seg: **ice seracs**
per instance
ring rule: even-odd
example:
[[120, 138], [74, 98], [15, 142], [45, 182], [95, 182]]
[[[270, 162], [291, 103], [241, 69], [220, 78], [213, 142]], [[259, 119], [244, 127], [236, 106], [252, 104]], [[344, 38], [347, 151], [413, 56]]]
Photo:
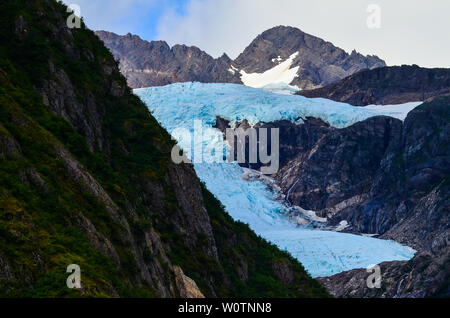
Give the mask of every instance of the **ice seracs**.
[[285, 83], [272, 83], [262, 87], [262, 89], [273, 93], [285, 95], [293, 95], [301, 89], [298, 86], [294, 85], [289, 85]]
[[325, 218], [317, 216], [316, 212], [315, 211], [307, 210], [297, 206], [294, 206], [295, 211], [296, 210], [303, 215], [308, 219], [316, 222], [323, 223], [327, 222], [327, 218], [325, 216]]
[[[135, 93], [145, 100], [152, 103], [151, 108], [154, 112], [156, 117], [166, 115], [168, 111], [173, 117], [165, 119], [168, 126], [191, 125], [196, 118], [206, 120], [209, 124], [214, 125], [217, 115], [233, 123], [247, 119], [250, 125], [260, 122], [270, 122], [280, 120], [289, 120], [293, 122], [301, 121], [301, 118], [312, 117], [319, 118], [337, 128], [343, 128], [373, 116], [384, 115], [399, 118], [403, 118], [407, 112], [402, 105], [396, 105], [391, 108], [386, 106], [374, 108], [355, 107], [351, 105], [320, 98], [311, 99], [299, 96], [276, 94], [262, 89], [258, 89], [236, 84], [214, 84], [192, 83], [178, 83], [161, 87], [136, 89]], [[165, 109], [163, 105], [171, 105], [171, 109]]]
[[335, 230], [336, 232], [340, 232], [344, 230], [349, 227], [348, 221], [344, 220], [340, 222], [338, 226], [337, 226]]

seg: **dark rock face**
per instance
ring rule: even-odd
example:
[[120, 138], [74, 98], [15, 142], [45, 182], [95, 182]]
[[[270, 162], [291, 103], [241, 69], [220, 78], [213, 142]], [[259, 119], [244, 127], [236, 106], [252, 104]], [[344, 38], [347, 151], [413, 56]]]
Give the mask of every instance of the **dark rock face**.
[[[388, 199], [382, 210], [373, 215], [374, 220], [382, 220], [391, 227], [379, 238], [390, 239], [412, 246], [418, 251], [414, 258], [408, 262], [389, 262], [381, 264], [382, 285], [380, 289], [368, 289], [365, 281], [369, 275], [365, 270], [355, 270], [328, 277], [320, 280], [335, 297], [450, 297], [450, 217], [450, 208], [448, 177], [447, 172], [447, 179], [437, 186], [428, 194], [422, 197], [415, 195], [407, 198], [396, 207], [392, 198]], [[353, 215], [364, 212], [360, 209], [355, 209]], [[418, 203], [414, 206], [416, 199]]]
[[[367, 273], [363, 270], [352, 271], [321, 280], [336, 297], [419, 297], [448, 295], [449, 278], [450, 224], [450, 97], [439, 97], [411, 111], [405, 121], [383, 116], [370, 118], [343, 129], [335, 129], [316, 119], [306, 118], [303, 124], [298, 125], [288, 122], [260, 123], [256, 127], [280, 127], [280, 157], [281, 168], [275, 178], [289, 203], [315, 212], [321, 216], [329, 218], [328, 225], [336, 225], [345, 220], [350, 226], [346, 231], [357, 233], [375, 234], [383, 239], [390, 239], [412, 247], [419, 252], [410, 262], [390, 262], [382, 265], [383, 289], [368, 289], [366, 283]], [[218, 127], [223, 130], [228, 124], [218, 120]], [[242, 128], [247, 128], [246, 123], [241, 123]]]
[[331, 277], [318, 278], [335, 297], [346, 298], [413, 298], [436, 297], [450, 297], [450, 292], [449, 285], [450, 279], [449, 248], [448, 246], [438, 254], [424, 252], [417, 255], [409, 262], [388, 262], [380, 264], [381, 272], [381, 288], [375, 288], [371, 289], [367, 287], [367, 280], [370, 274], [365, 270], [354, 270], [338, 274]]
[[348, 103], [357, 106], [361, 106], [375, 104], [397, 104], [415, 101], [424, 101], [433, 97], [450, 94], [450, 69], [430, 69], [404, 65], [402, 66], [386, 67], [369, 70], [363, 70], [343, 79], [321, 88], [310, 90], [301, 91], [296, 94], [312, 98], [320, 97]]
[[321, 216], [333, 215], [342, 209], [359, 203], [369, 194], [372, 181], [376, 174], [381, 161], [389, 145], [390, 135], [401, 130], [401, 124], [400, 120], [387, 117], [375, 117], [343, 129], [331, 129], [325, 132], [313, 146], [307, 148], [283, 167], [277, 176], [277, 180], [288, 197], [289, 202], [308, 210], [318, 211]]
[[235, 61], [239, 68], [248, 73], [262, 73], [276, 66], [278, 62], [275, 60], [279, 57], [284, 61], [294, 53], [299, 52], [297, 56], [294, 60], [291, 67], [299, 67], [298, 75], [291, 84], [297, 85], [302, 89], [310, 89], [327, 85], [333, 82], [346, 77], [362, 69], [371, 69], [386, 66], [384, 61], [375, 56], [364, 56], [354, 51], [350, 54], [332, 44], [312, 35], [307, 34], [296, 28], [284, 26], [278, 26], [264, 32], [253, 41]]
[[362, 69], [386, 66], [384, 61], [375, 56], [364, 56], [354, 51], [350, 54], [321, 39], [305, 33], [296, 28], [279, 26], [268, 30], [257, 37], [234, 62], [225, 54], [216, 60], [196, 47], [190, 47], [183, 45], [176, 45], [171, 48], [165, 41], [157, 41], [147, 42], [134, 35], [129, 34], [121, 36], [105, 31], [97, 31], [96, 33], [109, 49], [120, 63], [120, 69], [127, 79], [130, 86], [134, 88], [165, 85], [178, 82], [195, 81], [207, 83], [235, 83], [242, 84], [240, 71], [243, 70], [248, 73], [262, 73], [278, 65], [278, 58], [284, 61], [294, 53], [299, 52], [291, 67], [299, 67], [298, 76], [291, 84], [307, 89], [320, 87], [350, 75]]
[[[260, 129], [267, 129], [268, 140], [270, 140], [270, 128], [279, 128], [279, 141], [280, 167], [286, 166], [290, 160], [296, 157], [300, 154], [307, 153], [317, 142], [323, 135], [333, 129], [330, 125], [317, 118], [308, 117], [303, 120], [304, 124], [300, 125], [293, 124], [289, 121], [278, 121], [267, 123], [258, 123], [253, 127], [256, 131], [259, 138], [260, 133]], [[258, 155], [258, 163], [250, 163], [248, 152], [249, 148], [248, 139], [246, 139], [245, 150], [246, 148], [246, 162], [242, 163], [241, 166], [257, 170], [263, 166]], [[225, 130], [230, 127], [228, 120], [218, 117], [216, 123], [213, 127], [218, 129], [224, 133], [224, 137], [226, 137]], [[241, 129], [246, 130], [250, 127], [247, 121], [246, 120], [235, 124], [234, 129]], [[268, 148], [268, 154], [271, 154], [271, 148], [269, 143]], [[236, 159], [236, 150], [235, 157]]]
[[[1, 106], [0, 119], [0, 296], [17, 297], [233, 297], [237, 295], [327, 297], [325, 289], [308, 275], [302, 266], [290, 256], [264, 241], [243, 224], [236, 223], [200, 182], [191, 164], [174, 164], [169, 155], [174, 145], [169, 135], [152, 116], [145, 105], [132, 93], [109, 51], [84, 24], [79, 28], [69, 29], [66, 24], [67, 7], [60, 2], [50, 0], [20, 3], [10, 0], [0, 2], [0, 50], [2, 58], [0, 69]], [[82, 272], [82, 289], [70, 290], [66, 287], [66, 267], [73, 263], [80, 264]], [[173, 54], [197, 54], [178, 46]], [[285, 266], [271, 266], [275, 262], [282, 262]], [[162, 43], [158, 49], [164, 50]]]
[[[387, 117], [373, 117], [343, 129], [331, 129], [323, 131], [317, 142], [311, 148], [309, 140], [303, 140], [306, 151], [300, 151], [297, 156], [286, 163], [276, 177], [280, 185], [292, 203], [330, 217], [332, 222], [348, 220], [356, 232], [383, 234], [389, 231], [407, 216], [411, 217], [415, 207], [425, 198], [446, 185], [450, 173], [449, 130], [450, 97], [443, 97], [422, 105], [411, 112], [403, 124], [400, 120]], [[423, 238], [418, 241], [406, 240], [402, 242], [417, 246], [424, 243]], [[444, 219], [443, 210], [440, 216], [435, 219]], [[438, 209], [449, 207], [444, 203]], [[296, 149], [302, 149], [296, 145]]]
[[[439, 230], [449, 226], [448, 219], [449, 206], [446, 197], [448, 193], [448, 181], [450, 174], [450, 97], [443, 97], [422, 105], [411, 112], [405, 120], [401, 134], [393, 134], [390, 146], [382, 160], [377, 175], [374, 179], [368, 201], [359, 209], [342, 211], [340, 218], [358, 218], [360, 222], [355, 222], [359, 231], [367, 233], [375, 233], [387, 235], [393, 238], [398, 233], [402, 238], [402, 242], [413, 246], [419, 249], [428, 249], [433, 244], [423, 236], [419, 236], [413, 239], [405, 234], [400, 224], [411, 218], [417, 213], [423, 213], [422, 218], [430, 218], [429, 222], [423, 222], [416, 218], [416, 224], [409, 226], [410, 230], [421, 231], [431, 238], [438, 239], [428, 227], [435, 223], [434, 229]], [[428, 199], [437, 204], [433, 209], [426, 212], [426, 205], [430, 207], [434, 205]], [[433, 210], [438, 214], [433, 215]]]
[[[442, 97], [418, 107], [409, 114], [403, 125], [399, 121], [382, 117], [369, 119], [346, 129], [334, 131], [323, 139], [324, 144], [317, 147], [317, 151], [305, 162], [301, 162], [301, 168], [293, 174], [302, 181], [292, 191], [290, 200], [301, 206], [333, 214], [330, 223], [335, 224], [342, 220], [348, 221], [354, 232], [381, 234], [381, 238], [395, 240], [415, 248], [419, 253], [408, 263], [387, 263], [382, 266], [383, 286], [381, 290], [366, 288], [365, 280], [368, 275], [365, 271], [353, 271], [322, 280], [333, 294], [340, 297], [420, 297], [449, 295], [450, 221], [450, 97]], [[292, 170], [280, 174], [281, 182], [288, 180]], [[291, 165], [296, 163], [295, 158]]]
[[112, 52], [116, 59], [120, 61], [120, 70], [127, 80], [130, 87], [135, 88], [154, 86], [160, 86], [178, 82], [196, 81], [207, 83], [241, 83], [239, 72], [230, 71], [233, 62], [225, 53], [221, 58], [215, 59], [198, 48], [193, 46], [189, 47], [184, 45], [176, 45], [171, 48], [165, 41], [156, 41], [148, 42], [135, 35], [128, 34], [124, 36], [120, 36], [106, 31], [97, 31], [96, 33], [105, 44]]

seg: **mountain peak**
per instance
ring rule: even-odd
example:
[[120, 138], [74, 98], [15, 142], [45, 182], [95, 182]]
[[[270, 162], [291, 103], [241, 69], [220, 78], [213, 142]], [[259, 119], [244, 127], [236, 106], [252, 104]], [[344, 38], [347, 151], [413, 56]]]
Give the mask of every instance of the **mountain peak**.
[[243, 71], [248, 74], [257, 73], [262, 74], [284, 62], [290, 62], [289, 69], [297, 68], [289, 78], [293, 82], [284, 84], [295, 85], [302, 89], [310, 89], [324, 86], [353, 74], [363, 69], [370, 69], [386, 66], [385, 62], [375, 56], [363, 56], [355, 50], [350, 54], [328, 42], [317, 37], [306, 33], [296, 27], [280, 25], [269, 29], [259, 34], [237, 59], [233, 61], [224, 53], [220, 58], [215, 59], [197, 47], [184, 45], [174, 45], [171, 49], [165, 41], [154, 41], [148, 42], [135, 35], [129, 33], [123, 36], [103, 31], [96, 32], [106, 45], [121, 62], [121, 69], [127, 78], [130, 86], [134, 88], [163, 85], [172, 83], [189, 81], [210, 82], [243, 83], [241, 76]]
[[[2, 62], [0, 66], [1, 107], [0, 116], [0, 297], [152, 297], [224, 297], [326, 297], [327, 292], [293, 257], [269, 244], [241, 223], [234, 222], [217, 199], [200, 182], [191, 164], [175, 164], [169, 155], [174, 142], [141, 101], [129, 89], [112, 56], [94, 34], [84, 27], [69, 29], [66, 23], [67, 6], [54, 0], [24, 1], [7, 0], [0, 3], [0, 49]], [[126, 74], [141, 66], [147, 71], [162, 69], [174, 75], [185, 65], [194, 73], [196, 66], [210, 72], [206, 65], [177, 61], [165, 42], [146, 42], [131, 34], [120, 36], [105, 32], [96, 32], [118, 47], [110, 51], [132, 53], [121, 59], [122, 72]], [[69, 264], [82, 270], [82, 282], [65, 272]], [[133, 55], [141, 52], [146, 55], [139, 65], [133, 63]], [[67, 288], [72, 278], [80, 283], [82, 288]], [[27, 27], [16, 30], [10, 26], [14, 20]]]
[[100, 31], [95, 32], [99, 37], [111, 51], [115, 57], [120, 61], [120, 70], [126, 76], [128, 83], [132, 88], [136, 88], [154, 86], [161, 86], [177, 82], [193, 81], [204, 82], [216, 82], [241, 83], [240, 78], [238, 73], [229, 71], [232, 61], [226, 54], [217, 60], [196, 46], [188, 46], [184, 44], [177, 44], [172, 47], [165, 41], [146, 41], [135, 35], [128, 34], [121, 36], [110, 32]]
[[296, 85], [302, 89], [320, 87], [350, 75], [362, 69], [381, 67], [386, 65], [384, 61], [376, 57], [366, 57], [356, 52], [356, 50], [350, 54], [328, 42], [315, 36], [306, 33], [297, 28], [288, 26], [277, 26], [263, 32], [259, 35], [254, 40], [235, 61], [245, 73], [263, 73], [275, 67], [277, 62], [281, 61], [285, 61], [295, 53], [298, 53], [290, 67], [298, 67], [297, 76], [292, 83], [286, 84]]

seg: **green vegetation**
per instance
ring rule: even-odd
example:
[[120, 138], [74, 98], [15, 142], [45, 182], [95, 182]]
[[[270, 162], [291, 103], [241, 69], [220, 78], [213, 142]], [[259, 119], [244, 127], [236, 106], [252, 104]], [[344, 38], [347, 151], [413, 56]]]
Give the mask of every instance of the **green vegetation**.
[[[225, 272], [229, 273], [232, 288], [229, 292], [229, 296], [252, 297], [256, 296], [261, 297], [322, 297], [327, 295], [324, 289], [317, 281], [311, 280], [302, 265], [286, 252], [281, 251], [276, 247], [255, 234], [247, 225], [240, 222], [236, 222], [227, 214], [219, 201], [203, 186], [203, 195], [213, 228], [221, 262]], [[291, 285], [283, 283], [277, 279], [274, 269], [278, 265], [285, 267], [287, 272], [292, 272], [293, 276], [292, 280], [297, 283]], [[248, 282], [244, 285], [236, 270], [239, 260], [248, 260]], [[232, 232], [238, 239], [234, 243], [229, 238]]]
[[[154, 119], [140, 100], [132, 94], [110, 53], [92, 32], [84, 27], [68, 31], [63, 24], [68, 14], [64, 5], [51, 0], [37, 0], [31, 1], [5, 0], [0, 6], [0, 67], [0, 296], [15, 297], [150, 297], [159, 296], [156, 286], [143, 278], [141, 270], [160, 265], [164, 272], [164, 284], [173, 284], [171, 265], [180, 265], [185, 273], [196, 281], [203, 293], [208, 296], [319, 297], [328, 295], [321, 285], [309, 277], [301, 265], [290, 256], [256, 236], [247, 226], [233, 221], [220, 204], [206, 189], [202, 188], [204, 204], [210, 216], [219, 259], [208, 256], [207, 251], [212, 244], [206, 234], [199, 232], [192, 238], [179, 229], [179, 224], [186, 224], [185, 216], [170, 176], [170, 151], [174, 143], [168, 134]], [[58, 71], [62, 69], [73, 87], [60, 93], [64, 110], [55, 110], [45, 104], [39, 91], [51, 83], [63, 86]], [[83, 290], [69, 290], [66, 286], [66, 267], [70, 264], [81, 265]], [[168, 259], [157, 250], [151, 251], [146, 244], [146, 237], [152, 231], [160, 237]], [[290, 281], [284, 282], [276, 273], [280, 267], [291, 273]], [[112, 204], [100, 193], [92, 190], [97, 182], [111, 199]], [[117, 258], [98, 246], [106, 246], [110, 242]], [[187, 175], [192, 174], [192, 183], [200, 183], [189, 167], [184, 167]], [[98, 129], [102, 134], [92, 136], [87, 128]], [[86, 184], [87, 173], [95, 179]], [[64, 100], [72, 92], [75, 100]], [[119, 90], [113, 94], [113, 86]]]

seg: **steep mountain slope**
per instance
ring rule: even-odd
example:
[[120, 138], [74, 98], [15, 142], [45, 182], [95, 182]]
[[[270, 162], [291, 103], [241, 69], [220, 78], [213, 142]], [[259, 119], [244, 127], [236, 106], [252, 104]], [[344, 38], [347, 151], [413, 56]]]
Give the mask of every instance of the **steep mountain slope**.
[[[169, 135], [158, 124], [141, 101], [131, 93], [112, 56], [95, 35], [83, 26], [79, 29], [69, 29], [66, 24], [67, 8], [55, 0], [27, 1], [7, 0], [0, 5], [0, 103], [0, 295], [46, 297], [57, 296], [186, 297], [213, 296], [319, 297], [328, 295], [323, 287], [307, 275], [301, 264], [255, 235], [248, 227], [231, 219], [218, 202], [199, 181], [191, 165], [175, 165], [169, 157], [173, 144]], [[78, 264], [81, 268], [82, 290], [71, 290], [66, 287], [66, 269], [69, 264]]]
[[260, 86], [281, 81], [285, 84], [297, 85], [301, 88], [314, 88], [323, 86], [352, 74], [362, 69], [386, 66], [384, 61], [374, 56], [364, 56], [354, 51], [350, 54], [321, 39], [305, 33], [296, 28], [279, 26], [266, 31], [256, 38], [234, 62], [225, 54], [216, 60], [196, 47], [189, 47], [182, 45], [176, 45], [171, 48], [163, 41], [146, 42], [135, 35], [128, 34], [123, 37], [110, 32], [98, 31], [96, 33], [119, 61], [121, 71], [126, 77], [130, 86], [134, 88], [165, 85], [170, 83], [195, 81], [206, 83], [244, 83], [250, 86]]
[[324, 87], [312, 90], [299, 91], [297, 94], [307, 97], [314, 98], [319, 97], [326, 98], [351, 104], [357, 106], [361, 106], [375, 104], [400, 104], [415, 101], [424, 101], [433, 97], [450, 94], [450, 69], [433, 69], [421, 68], [415, 65], [411, 66], [403, 65], [404, 66], [385, 67], [369, 70], [363, 70]]
[[[287, 162], [276, 177], [287, 197], [288, 201], [305, 209], [315, 211], [318, 215], [329, 218], [328, 224], [337, 226], [343, 220], [348, 226], [347, 231], [377, 235], [381, 238], [394, 240], [412, 247], [420, 252], [408, 263], [388, 263], [383, 265], [383, 280], [385, 284], [382, 290], [370, 290], [364, 282], [367, 277], [366, 271], [352, 271], [322, 280], [334, 295], [342, 297], [419, 297], [448, 295], [450, 267], [450, 214], [449, 189], [450, 167], [450, 97], [440, 97], [413, 110], [404, 122], [388, 117], [374, 117], [344, 129], [331, 129], [324, 125], [318, 126], [308, 122], [303, 125], [309, 138], [302, 141], [303, 149], [296, 143], [297, 157]], [[292, 140], [299, 140], [293, 135]]]
[[[300, 132], [307, 130], [307, 136], [314, 136], [313, 141], [303, 138], [302, 147], [296, 144], [297, 156], [286, 163], [278, 173], [276, 177], [284, 192], [289, 195], [288, 200], [294, 204], [306, 209], [316, 211], [319, 215], [331, 218], [331, 222], [336, 224], [343, 220], [347, 221], [354, 231], [361, 233], [376, 234], [399, 241], [419, 249], [426, 249], [440, 241], [446, 241], [444, 233], [450, 225], [448, 218], [448, 181], [450, 174], [449, 130], [450, 126], [450, 97], [441, 97], [418, 107], [409, 114], [404, 123], [391, 117], [373, 117], [343, 129], [335, 129], [306, 122], [303, 129], [296, 129]], [[436, 214], [432, 214], [430, 208], [422, 206], [423, 200], [434, 196], [433, 202], [441, 202], [434, 206]], [[427, 233], [429, 241], [415, 235], [420, 232]], [[433, 218], [426, 222], [422, 221], [428, 217]], [[298, 140], [293, 135], [292, 140]]]
[[382, 275], [381, 289], [376, 288], [372, 289], [367, 287], [367, 282], [368, 274], [366, 270], [355, 270], [346, 272], [329, 277], [319, 279], [330, 291], [334, 296], [342, 298], [428, 298], [432, 297], [437, 298], [448, 298], [450, 295], [450, 260], [449, 256], [450, 252], [448, 247], [438, 253], [422, 252], [408, 262], [388, 262], [380, 264], [380, 268]]
[[[382, 264], [383, 286], [379, 291], [367, 288], [366, 280], [368, 275], [365, 270], [356, 270], [321, 279], [335, 296], [344, 297], [424, 297], [449, 295], [450, 253], [450, 182], [450, 97], [439, 97], [421, 105], [410, 112], [404, 121], [384, 116], [372, 117], [341, 129], [333, 127], [321, 119], [308, 117], [302, 118], [303, 123], [297, 124], [287, 120], [252, 124], [256, 128], [280, 128], [280, 169], [275, 178], [288, 203], [301, 208], [290, 213], [293, 219], [305, 219], [305, 210], [326, 219], [326, 225], [344, 231], [394, 240], [416, 249], [419, 253], [409, 262], [395, 262]], [[226, 120], [218, 118], [216, 127], [223, 131], [230, 123]], [[244, 129], [251, 127], [246, 120], [232, 125]], [[247, 163], [242, 166], [258, 169], [261, 165]], [[333, 112], [333, 102], [329, 103], [329, 113]], [[336, 106], [334, 113], [342, 115], [342, 111], [338, 111]], [[308, 102], [320, 102], [323, 100], [311, 100]], [[355, 111], [365, 109], [353, 107]], [[286, 112], [288, 107], [285, 101]]]
[[105, 44], [112, 52], [116, 59], [120, 61], [120, 69], [127, 79], [130, 87], [135, 88], [153, 86], [160, 86], [177, 82], [182, 82], [193, 81], [214, 83], [218, 82], [241, 83], [239, 75], [231, 69], [232, 60], [225, 54], [221, 58], [215, 59], [195, 46], [176, 45], [171, 48], [165, 41], [156, 41], [148, 42], [143, 40], [136, 35], [128, 34], [124, 36], [120, 36], [110, 32], [102, 31], [95, 32]]
[[248, 73], [262, 73], [274, 67], [282, 61], [286, 60], [294, 54], [297, 54], [290, 65], [290, 69], [297, 68], [296, 76], [290, 84], [295, 85], [302, 89], [310, 89], [326, 85], [350, 75], [362, 69], [371, 69], [386, 66], [384, 61], [375, 56], [364, 56], [354, 51], [350, 54], [328, 42], [316, 37], [303, 32], [296, 28], [284, 26], [279, 26], [268, 30], [259, 35], [244, 51], [235, 61], [239, 68]]

